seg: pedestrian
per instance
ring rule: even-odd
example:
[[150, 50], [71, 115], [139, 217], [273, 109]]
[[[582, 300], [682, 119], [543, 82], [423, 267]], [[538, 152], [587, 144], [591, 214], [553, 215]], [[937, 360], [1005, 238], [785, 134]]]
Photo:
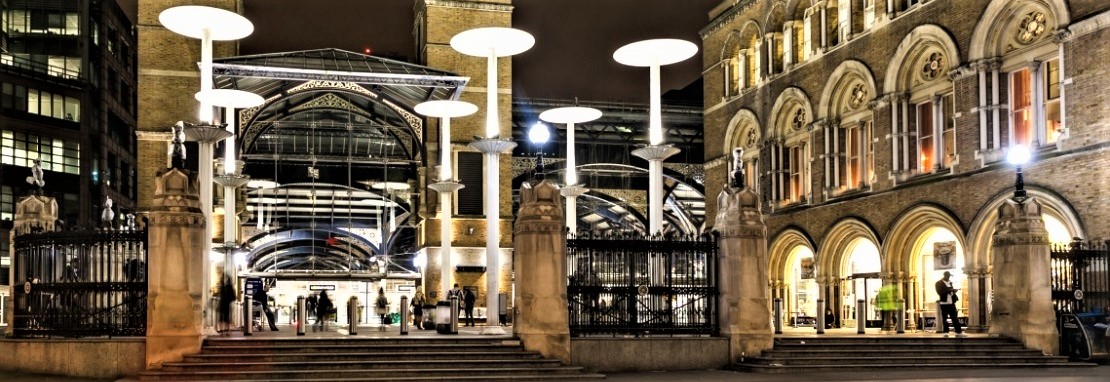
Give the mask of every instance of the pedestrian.
[[463, 297], [465, 309], [465, 318], [466, 326], [475, 326], [474, 318], [473, 315], [474, 305], [477, 297], [475, 293], [472, 289], [467, 289], [463, 292], [465, 297]]
[[[318, 301], [317, 294], [314, 293], [309, 295], [306, 299], [306, 316], [316, 316], [316, 308]], [[304, 317], [305, 325], [308, 325], [308, 317]]]
[[379, 331], [386, 331], [386, 325], [390, 324], [387, 320], [389, 301], [385, 295], [384, 288], [380, 287], [378, 291], [378, 296], [375, 303], [375, 313], [379, 316], [381, 325], [379, 327]]
[[275, 323], [275, 316], [269, 305], [269, 297], [267, 293], [268, 288], [264, 286], [254, 294], [254, 299], [259, 302], [268, 322], [271, 331], [279, 331]]
[[219, 323], [218, 332], [225, 336], [229, 334], [231, 326], [231, 306], [235, 298], [235, 294], [234, 287], [231, 282], [230, 277], [224, 276], [221, 280], [218, 297], [219, 299], [218, 311], [219, 317]]
[[895, 326], [897, 319], [895, 313], [898, 308], [897, 295], [898, 297], [898, 288], [894, 285], [887, 285], [880, 288], [877, 298], [877, 304], [881, 313], [881, 317], [884, 321], [883, 327], [887, 328], [886, 323], [893, 323]]
[[327, 331], [327, 322], [333, 308], [333, 304], [328, 296], [326, 291], [321, 291], [320, 295], [316, 304], [316, 325], [314, 328], [314, 332], [318, 329], [322, 331]]
[[831, 329], [835, 327], [835, 316], [833, 310], [830, 308], [826, 308], [825, 317], [825, 329]]
[[421, 287], [418, 286], [414, 295], [410, 303], [412, 307], [413, 317], [413, 325], [418, 329], [422, 329], [423, 319], [423, 307], [425, 303], [425, 298]]
[[958, 297], [956, 293], [959, 289], [953, 287], [952, 281], [950, 280], [951, 272], [945, 271], [942, 279], [936, 282], [935, 287], [937, 293], [939, 297], [938, 303], [941, 311], [938, 318], [942, 327], [942, 331], [947, 338], [949, 329], [948, 319], [951, 319], [957, 337], [965, 337], [966, 335], [962, 333], [962, 329], [958, 317], [956, 304]]

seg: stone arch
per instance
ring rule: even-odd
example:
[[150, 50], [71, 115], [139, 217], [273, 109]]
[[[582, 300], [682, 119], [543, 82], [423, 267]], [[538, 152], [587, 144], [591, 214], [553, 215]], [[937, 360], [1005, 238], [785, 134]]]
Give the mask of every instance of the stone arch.
[[1012, 29], [1007, 27], [1014, 23], [1019, 22], [1022, 14], [1032, 9], [1039, 9], [1048, 15], [1048, 24], [1045, 29], [1045, 34], [1050, 35], [1054, 30], [1066, 28], [1070, 21], [1070, 15], [1067, 5], [1063, 0], [1024, 0], [1020, 1], [992, 1], [980, 17], [980, 21], [976, 26], [970, 41], [969, 60], [976, 60], [1001, 56], [1005, 54], [1005, 43], [1012, 35]]
[[942, 52], [947, 61], [946, 66], [948, 70], [958, 67], [961, 62], [956, 44], [950, 34], [941, 27], [933, 24], [924, 24], [913, 29], [903, 38], [892, 57], [884, 79], [884, 92], [889, 93], [899, 91], [908, 91], [912, 89], [911, 75], [916, 72], [913, 64], [922, 59], [924, 55], [934, 52]]
[[[971, 255], [965, 260], [968, 268], [989, 268], [992, 264], [989, 256], [992, 243], [992, 239], [998, 220], [998, 208], [1012, 198], [1012, 190], [1007, 189], [994, 197], [980, 209], [969, 227], [966, 240], [969, 246], [964, 252]], [[1041, 212], [1060, 220], [1074, 236], [1082, 239], [1086, 237], [1084, 225], [1075, 209], [1066, 199], [1052, 191], [1034, 186], [1026, 185], [1026, 193], [1042, 205]]]
[[[763, 133], [760, 128], [760, 124], [757, 116], [749, 109], [745, 108], [739, 110], [731, 119], [727, 128], [722, 148], [722, 153], [729, 154], [733, 148], [742, 147], [745, 151], [758, 149], [758, 144], [762, 139]], [[749, 134], [754, 134], [754, 143], [752, 140], [753, 136]]]
[[788, 227], [778, 234], [771, 242], [769, 249], [769, 260], [768, 262], [769, 280], [773, 282], [781, 282], [784, 280], [786, 267], [789, 264], [790, 256], [794, 248], [800, 246], [807, 248], [817, 256], [816, 247], [810, 237], [805, 231], [798, 227]]
[[[876, 97], [876, 87], [873, 75], [868, 67], [860, 61], [854, 60], [846, 60], [841, 63], [830, 76], [819, 100], [818, 117], [824, 119], [846, 114], [845, 107], [852, 107], [852, 110], [866, 109], [866, 103]], [[866, 94], [861, 104], [853, 104], [851, 98], [857, 84], [861, 85]]]
[[877, 231], [866, 221], [857, 217], [846, 217], [833, 224], [824, 237], [817, 256], [819, 260], [817, 266], [817, 272], [821, 275], [841, 278], [846, 275], [840, 275], [843, 263], [847, 260], [846, 256], [848, 248], [856, 239], [863, 239], [872, 242], [876, 247], [880, 247], [881, 242]]
[[763, 25], [765, 25], [768, 31], [771, 31], [780, 29], [785, 21], [786, 7], [787, 5], [785, 0], [774, 2], [768, 11]]
[[912, 207], [900, 214], [887, 231], [887, 239], [880, 248], [880, 253], [883, 260], [883, 272], [892, 273], [900, 272], [905, 275], [912, 275], [918, 273], [911, 261], [912, 255], [910, 249], [914, 248], [928, 231], [934, 228], [940, 228], [947, 229], [955, 235], [961, 248], [967, 248], [964, 237], [966, 231], [954, 213], [941, 206], [933, 204], [921, 204]]
[[[767, 130], [767, 136], [785, 140], [790, 135], [794, 135], [800, 132], [804, 132], [806, 127], [813, 121], [813, 115], [812, 105], [809, 99], [802, 90], [796, 87], [789, 87], [784, 90], [776, 100], [771, 110], [770, 119]], [[800, 126], [794, 125], [793, 131], [790, 131], [793, 119], [798, 116], [796, 112], [799, 108], [802, 112], [802, 121], [800, 121]]]

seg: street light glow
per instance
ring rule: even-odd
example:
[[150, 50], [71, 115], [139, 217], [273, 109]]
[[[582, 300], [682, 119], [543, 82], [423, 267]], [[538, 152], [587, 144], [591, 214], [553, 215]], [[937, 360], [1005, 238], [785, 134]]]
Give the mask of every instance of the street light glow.
[[533, 125], [528, 134], [530, 141], [534, 144], [542, 144], [547, 142], [550, 137], [550, 132], [545, 124], [538, 122]]
[[1017, 166], [1021, 166], [1029, 162], [1031, 158], [1031, 152], [1028, 147], [1021, 145], [1013, 145], [1009, 150], [1007, 154], [1007, 162]]

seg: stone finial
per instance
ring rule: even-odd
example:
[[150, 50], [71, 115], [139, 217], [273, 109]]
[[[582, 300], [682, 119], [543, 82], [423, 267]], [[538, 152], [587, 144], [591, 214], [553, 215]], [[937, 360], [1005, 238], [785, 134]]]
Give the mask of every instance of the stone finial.
[[47, 232], [55, 230], [55, 226], [58, 216], [58, 206], [56, 200], [51, 197], [33, 195], [25, 197], [16, 203], [12, 232], [14, 236], [35, 232]]
[[36, 187], [35, 195], [42, 195], [42, 189], [45, 184], [44, 178], [44, 174], [41, 165], [40, 160], [35, 159], [37, 160], [33, 160], [33, 165], [31, 168], [31, 176], [26, 178], [27, 183], [31, 184], [32, 186]]
[[732, 150], [733, 162], [733, 171], [731, 175], [731, 179], [730, 186], [734, 188], [745, 188], [743, 166], [743, 148], [735, 148]]
[[542, 181], [535, 184], [524, 183], [521, 187], [520, 194], [521, 201], [517, 221], [514, 228], [517, 233], [539, 229], [540, 226], [527, 223], [534, 222], [563, 221], [563, 213], [562, 202], [559, 187], [550, 181]]
[[115, 214], [112, 209], [113, 205], [113, 201], [110, 196], [106, 196], [103, 204], [101, 216], [101, 221], [107, 223], [111, 222], [115, 216]]
[[172, 139], [170, 155], [173, 160], [172, 166], [176, 168], [185, 168], [184, 164], [186, 157], [185, 140], [185, 136], [184, 132], [185, 124], [183, 121], [179, 121], [172, 126], [171, 127]]

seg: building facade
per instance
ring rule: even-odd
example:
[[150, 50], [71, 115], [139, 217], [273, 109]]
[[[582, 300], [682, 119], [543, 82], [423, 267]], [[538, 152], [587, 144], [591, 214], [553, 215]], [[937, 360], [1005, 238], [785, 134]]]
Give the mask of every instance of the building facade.
[[[136, 31], [115, 0], [44, 1], [14, 0], [0, 3], [0, 81], [2, 85], [0, 108], [2, 196], [0, 200], [0, 234], [8, 238], [16, 201], [37, 188], [26, 181], [36, 160], [40, 163], [45, 179], [44, 193], [58, 201], [63, 226], [98, 225], [105, 197], [113, 199], [117, 219], [135, 210], [136, 190], [135, 166], [136, 162]], [[0, 253], [3, 269], [2, 282], [8, 283], [8, 241], [4, 239]]]
[[[1019, 144], [1031, 148], [1034, 159], [1023, 168], [1028, 192], [1046, 206], [1044, 218], [1052, 242], [1109, 237], [1105, 191], [1110, 184], [1110, 152], [1106, 151], [1110, 105], [1104, 94], [1110, 65], [1096, 59], [1110, 48], [1110, 6], [1100, 1], [1029, 0], [1005, 1], [893, 0], [796, 0], [788, 1], [725, 1], [710, 12], [710, 22], [701, 32], [703, 43], [707, 195], [718, 195], [731, 168], [730, 151], [742, 147], [746, 181], [762, 193], [769, 232], [771, 290], [774, 297], [783, 299], [789, 316], [816, 316], [816, 300], [824, 299], [839, 325], [853, 325], [858, 313], [873, 321], [879, 318], [872, 301], [881, 286], [897, 286], [912, 317], [933, 316], [937, 297], [932, 285], [948, 270], [960, 289], [960, 312], [976, 330], [986, 329], [991, 295], [991, 239], [998, 217], [997, 209], [1014, 192], [1015, 168], [1004, 160], [1009, 150]], [[706, 216], [712, 219], [718, 206], [710, 196]], [[857, 313], [858, 299], [868, 304]]]

